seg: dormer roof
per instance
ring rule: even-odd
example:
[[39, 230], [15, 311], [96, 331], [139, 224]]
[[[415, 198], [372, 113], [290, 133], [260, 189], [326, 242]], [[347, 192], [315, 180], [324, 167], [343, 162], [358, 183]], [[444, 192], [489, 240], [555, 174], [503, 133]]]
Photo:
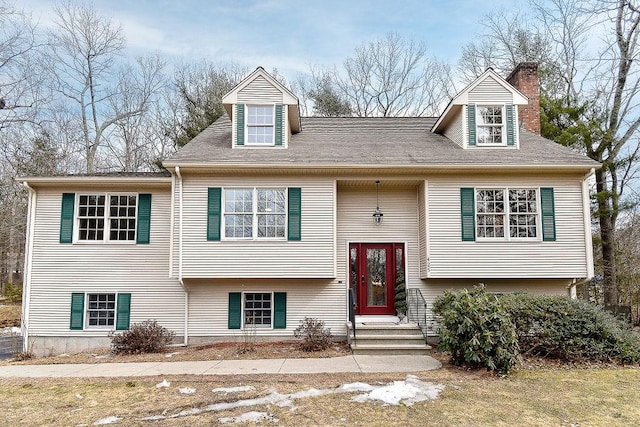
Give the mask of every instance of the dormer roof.
[[494, 90], [493, 92], [486, 95], [486, 104], [497, 103], [503, 100], [506, 93], [509, 97], [509, 104], [518, 105], [527, 105], [529, 101], [527, 97], [509, 83], [491, 68], [487, 68], [481, 75], [468, 85], [451, 100], [430, 131], [437, 133], [444, 128], [451, 115], [460, 110], [461, 106], [477, 102], [471, 99], [475, 93], [478, 86], [488, 83], [494, 88], [498, 88], [503, 92], [502, 96]]
[[[239, 83], [229, 92], [222, 99], [222, 103], [229, 117], [233, 120], [233, 105], [241, 103], [259, 103], [265, 100], [264, 93], [259, 93], [250, 91], [250, 86], [257, 84], [262, 87], [268, 86], [269, 93], [278, 92], [278, 103], [287, 106], [287, 113], [292, 133], [300, 132], [301, 128], [299, 109], [299, 100], [291, 91], [261, 67], [258, 67]], [[270, 104], [272, 99], [267, 99]]]

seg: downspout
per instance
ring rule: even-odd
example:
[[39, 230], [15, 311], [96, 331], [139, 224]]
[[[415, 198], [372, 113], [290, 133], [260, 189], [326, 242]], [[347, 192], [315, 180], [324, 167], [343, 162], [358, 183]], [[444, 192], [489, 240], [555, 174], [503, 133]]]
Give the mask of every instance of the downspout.
[[188, 328], [189, 312], [188, 308], [189, 304], [189, 295], [183, 279], [183, 183], [180, 171], [180, 167], [176, 165], [175, 169], [176, 175], [178, 179], [176, 183], [178, 187], [178, 210], [179, 208], [178, 218], [178, 279], [184, 291], [184, 346], [188, 345]]
[[23, 282], [22, 326], [21, 324], [23, 342], [23, 352], [27, 354], [29, 347], [29, 322], [30, 296], [32, 269], [32, 257], [34, 237], [36, 200], [36, 191], [24, 180], [23, 185], [29, 192], [26, 239], [25, 246], [25, 272]]

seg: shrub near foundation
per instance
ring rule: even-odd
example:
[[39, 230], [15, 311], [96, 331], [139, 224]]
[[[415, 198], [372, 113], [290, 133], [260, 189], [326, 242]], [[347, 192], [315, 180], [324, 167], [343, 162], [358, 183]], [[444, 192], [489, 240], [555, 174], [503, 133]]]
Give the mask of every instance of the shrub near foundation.
[[154, 320], [148, 320], [131, 325], [130, 329], [119, 333], [110, 332], [109, 336], [111, 339], [111, 351], [116, 354], [130, 354], [153, 353], [158, 352], [172, 342], [175, 337], [175, 332], [169, 330], [161, 326]]
[[521, 353], [569, 361], [615, 362], [625, 364], [636, 364], [640, 362], [640, 336], [631, 331], [628, 325], [596, 305], [583, 301], [573, 300], [568, 297], [521, 294], [507, 294], [500, 297], [504, 305], [516, 327]]
[[294, 337], [301, 340], [298, 344], [300, 349], [307, 352], [320, 351], [328, 349], [333, 344], [333, 337], [329, 328], [325, 328], [325, 323], [318, 319], [305, 317], [304, 320], [300, 320], [300, 325], [294, 330]]
[[458, 292], [445, 291], [434, 303], [433, 308], [434, 313], [441, 317], [439, 336], [440, 340], [439, 345], [442, 349], [450, 352], [454, 364], [459, 366], [480, 367], [506, 375], [519, 360], [519, 349], [515, 327], [502, 303], [495, 295], [487, 294], [483, 285], [475, 286], [472, 291], [466, 290]]

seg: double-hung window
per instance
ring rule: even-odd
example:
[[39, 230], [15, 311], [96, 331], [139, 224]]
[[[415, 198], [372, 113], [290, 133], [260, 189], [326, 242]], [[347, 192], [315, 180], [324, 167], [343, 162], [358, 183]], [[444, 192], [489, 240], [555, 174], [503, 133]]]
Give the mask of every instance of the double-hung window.
[[97, 329], [127, 330], [130, 325], [131, 293], [117, 293], [113, 292], [93, 293], [75, 292], [71, 294], [70, 330]]
[[78, 194], [77, 226], [78, 232], [77, 241], [136, 241], [137, 208], [138, 202], [138, 195], [127, 194]]
[[244, 293], [244, 323], [245, 327], [250, 326], [269, 328], [272, 324], [272, 310], [273, 306], [272, 301], [272, 293]]
[[475, 193], [476, 203], [476, 237], [480, 239], [488, 238], [513, 239], [538, 239], [538, 228], [539, 222], [538, 193], [536, 189], [519, 189], [477, 189]]
[[476, 120], [477, 144], [480, 145], [502, 145], [505, 140], [504, 135], [504, 117], [503, 106], [497, 105], [492, 106], [488, 105], [479, 105], [475, 108], [477, 109]]
[[224, 238], [251, 239], [273, 238], [277, 239], [286, 237], [287, 202], [285, 189], [261, 188], [226, 188], [224, 192]]
[[247, 145], [274, 145], [274, 133], [275, 113], [273, 105], [247, 105], [247, 112], [246, 122], [247, 130]]

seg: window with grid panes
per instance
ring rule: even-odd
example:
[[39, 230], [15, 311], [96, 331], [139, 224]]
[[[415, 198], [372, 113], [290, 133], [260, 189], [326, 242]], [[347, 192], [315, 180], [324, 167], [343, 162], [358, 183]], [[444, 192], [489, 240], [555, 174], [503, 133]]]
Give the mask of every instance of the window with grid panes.
[[477, 189], [476, 194], [476, 238], [502, 238], [525, 239], [536, 239], [538, 235], [538, 205], [536, 189]]
[[274, 145], [274, 106], [270, 105], [249, 105], [247, 108], [247, 145]]
[[226, 188], [224, 192], [224, 238], [265, 239], [271, 238], [282, 239], [286, 238], [286, 190], [280, 189]]
[[86, 318], [88, 327], [112, 327], [114, 326], [116, 307], [116, 294], [87, 294], [87, 314]]
[[503, 106], [477, 106], [476, 122], [477, 142], [478, 145], [499, 145], [503, 144]]
[[272, 293], [244, 293], [244, 321], [245, 327], [249, 326], [262, 327], [271, 327], [272, 321]]
[[96, 194], [90, 195], [80, 194], [78, 198], [77, 220], [78, 226], [78, 241], [135, 241], [136, 237], [137, 204], [138, 198], [136, 194]]

